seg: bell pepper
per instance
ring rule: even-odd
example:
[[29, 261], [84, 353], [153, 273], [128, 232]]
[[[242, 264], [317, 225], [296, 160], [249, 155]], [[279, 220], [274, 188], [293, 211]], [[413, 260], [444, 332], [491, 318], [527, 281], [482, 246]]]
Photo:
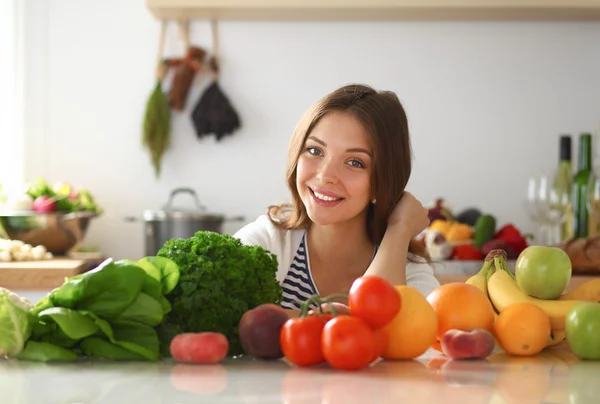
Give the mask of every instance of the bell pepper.
[[432, 222], [429, 227], [429, 231], [439, 231], [446, 237], [448, 232], [451, 228], [452, 224], [450, 221], [438, 219]]
[[468, 225], [457, 222], [453, 222], [450, 228], [446, 234], [446, 238], [448, 242], [453, 243], [463, 242], [471, 240], [472, 236], [472, 228]]
[[457, 260], [483, 260], [483, 255], [481, 250], [472, 244], [463, 244], [454, 246], [452, 255], [452, 259]]
[[494, 237], [494, 239], [498, 240], [502, 240], [513, 248], [516, 254], [520, 254], [524, 249], [528, 247], [528, 243], [527, 239], [515, 226], [511, 224], [507, 224], [498, 230], [498, 231]]

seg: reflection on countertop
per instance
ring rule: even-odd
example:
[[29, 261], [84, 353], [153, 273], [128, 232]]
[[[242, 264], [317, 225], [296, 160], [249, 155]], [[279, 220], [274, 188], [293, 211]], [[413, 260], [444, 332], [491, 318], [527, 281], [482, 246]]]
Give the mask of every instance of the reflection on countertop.
[[297, 368], [282, 360], [266, 362], [248, 358], [228, 359], [217, 365], [193, 365], [162, 361], [157, 363], [109, 362], [92, 362], [47, 364], [13, 360], [0, 362], [0, 403], [71, 403], [117, 404], [122, 403], [310, 403], [464, 403], [468, 404], [549, 403], [592, 404], [600, 401], [600, 362], [579, 361], [563, 345], [547, 349], [534, 357], [513, 357], [499, 351], [485, 360], [449, 361], [432, 349], [416, 360], [406, 361], [380, 361], [365, 369], [354, 372], [339, 371], [325, 366]]

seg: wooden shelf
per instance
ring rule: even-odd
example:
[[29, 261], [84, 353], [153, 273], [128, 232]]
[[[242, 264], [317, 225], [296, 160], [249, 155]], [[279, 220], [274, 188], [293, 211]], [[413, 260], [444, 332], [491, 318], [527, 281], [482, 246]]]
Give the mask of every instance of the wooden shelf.
[[0, 286], [12, 290], [23, 290], [32, 291], [39, 290], [46, 291], [58, 287], [63, 284], [66, 278], [71, 277], [89, 270], [90, 263], [82, 259], [56, 258], [51, 260], [37, 261], [29, 261], [0, 263]]
[[146, 0], [146, 4], [156, 18], [168, 20], [266, 20], [311, 21], [412, 20], [493, 20], [566, 21], [600, 21], [600, 0]]

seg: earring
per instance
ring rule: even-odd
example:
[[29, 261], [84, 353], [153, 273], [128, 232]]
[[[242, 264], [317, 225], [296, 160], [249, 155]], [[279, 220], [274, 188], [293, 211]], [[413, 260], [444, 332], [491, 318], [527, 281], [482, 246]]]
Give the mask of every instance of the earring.
[[371, 201], [374, 205], [376, 203], [376, 199], [374, 199]]

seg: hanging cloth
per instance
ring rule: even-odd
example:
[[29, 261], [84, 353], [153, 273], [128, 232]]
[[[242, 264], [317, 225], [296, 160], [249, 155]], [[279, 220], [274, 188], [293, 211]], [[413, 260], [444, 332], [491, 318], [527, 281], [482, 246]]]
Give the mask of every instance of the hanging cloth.
[[212, 19], [211, 24], [213, 44], [213, 53], [209, 61], [208, 66], [212, 77], [212, 81], [200, 98], [192, 112], [192, 119], [198, 139], [214, 133], [218, 142], [224, 137], [231, 134], [242, 125], [238, 114], [227, 97], [222, 90], [218, 82], [219, 72], [218, 41], [218, 36], [216, 22]]
[[168, 96], [168, 102], [172, 109], [179, 111], [184, 110], [190, 88], [195, 76], [202, 67], [206, 55], [206, 51], [198, 47], [190, 46], [189, 33], [189, 22], [180, 22], [179, 25], [180, 32], [185, 49], [185, 54], [183, 58], [175, 59], [168, 59], [169, 65], [175, 69], [171, 89]]

